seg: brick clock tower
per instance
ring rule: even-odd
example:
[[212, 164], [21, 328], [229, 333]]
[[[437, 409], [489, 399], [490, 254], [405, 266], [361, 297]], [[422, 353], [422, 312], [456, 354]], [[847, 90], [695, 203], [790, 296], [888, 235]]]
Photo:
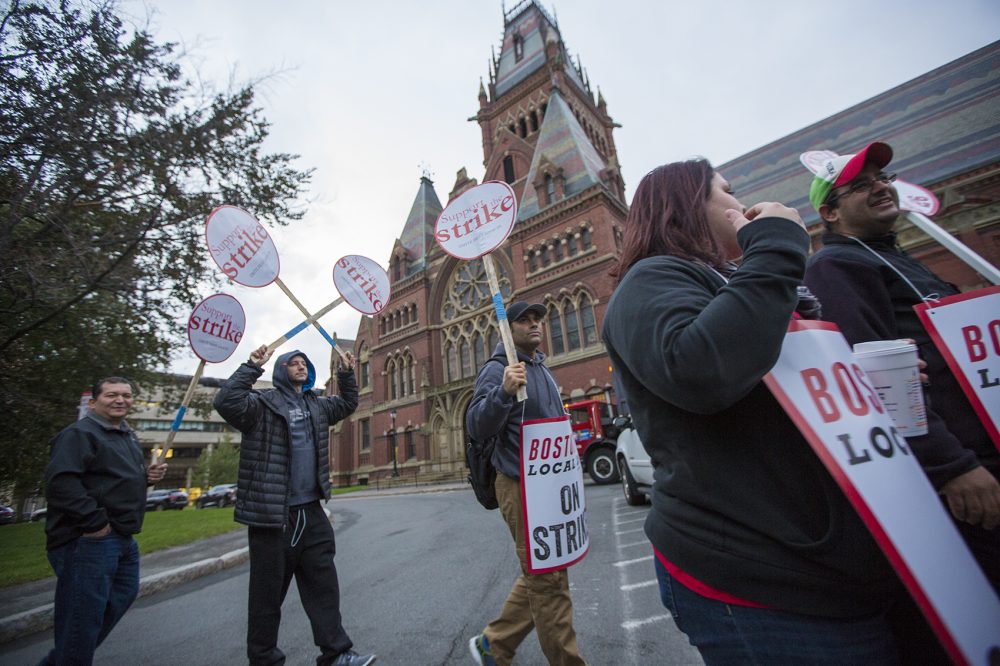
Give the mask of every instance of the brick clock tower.
[[[506, 303], [522, 299], [548, 306], [543, 348], [564, 399], [612, 395], [609, 362], [600, 339], [600, 324], [615, 281], [608, 275], [618, 256], [627, 208], [613, 132], [616, 126], [599, 91], [595, 97], [585, 70], [569, 54], [556, 21], [537, 0], [525, 0], [504, 13], [504, 42], [491, 64], [488, 84], [479, 83], [479, 112], [472, 118], [481, 126], [485, 168], [482, 180], [504, 180], [513, 186], [519, 205], [518, 217], [507, 243], [493, 253]], [[479, 366], [491, 355], [499, 337], [482, 262], [461, 262], [443, 253], [433, 240], [433, 227], [443, 207], [426, 173], [388, 261], [393, 297], [381, 315], [363, 318], [355, 337], [361, 395], [357, 412], [331, 432], [334, 485], [344, 485], [391, 476], [461, 475], [464, 468], [464, 414]], [[478, 183], [462, 168], [449, 195], [449, 200]]]

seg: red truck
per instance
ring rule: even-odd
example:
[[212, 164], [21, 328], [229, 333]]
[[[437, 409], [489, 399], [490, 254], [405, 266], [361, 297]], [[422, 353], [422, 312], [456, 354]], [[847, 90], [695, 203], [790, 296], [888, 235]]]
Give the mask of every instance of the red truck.
[[613, 422], [617, 414], [614, 404], [598, 400], [583, 400], [563, 405], [569, 413], [578, 451], [585, 470], [596, 484], [609, 484], [619, 481], [619, 472], [615, 457], [616, 441], [619, 431]]

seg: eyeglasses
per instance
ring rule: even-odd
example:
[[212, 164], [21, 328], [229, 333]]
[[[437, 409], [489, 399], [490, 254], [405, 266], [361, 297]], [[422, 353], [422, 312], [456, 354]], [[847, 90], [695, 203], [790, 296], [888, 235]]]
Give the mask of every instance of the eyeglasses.
[[877, 182], [887, 185], [895, 181], [898, 176], [894, 173], [888, 174], [884, 173], [880, 173], [873, 178], [857, 179], [846, 186], [846, 190], [840, 193], [831, 193], [826, 203], [829, 205], [835, 205], [838, 199], [844, 196], [856, 194], [869, 194]]

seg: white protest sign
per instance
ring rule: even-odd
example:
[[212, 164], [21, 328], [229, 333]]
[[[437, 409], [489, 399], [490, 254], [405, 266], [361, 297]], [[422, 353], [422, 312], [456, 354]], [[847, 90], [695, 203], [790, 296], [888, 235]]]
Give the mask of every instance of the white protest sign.
[[506, 182], [488, 181], [466, 191], [449, 203], [438, 219], [435, 226], [435, 239], [446, 253], [460, 259], [470, 260], [478, 258], [494, 250], [506, 240], [515, 222], [517, 208], [513, 190]]
[[994, 286], [940, 299], [932, 304], [926, 303], [915, 306], [915, 310], [954, 374], [995, 445], [1000, 449], [1000, 287]]
[[900, 577], [955, 663], [988, 666], [990, 650], [1000, 650], [1000, 602], [961, 538], [905, 440], [894, 427], [870, 381], [855, 361], [846, 341], [833, 323], [792, 321], [782, 346], [780, 357], [765, 382], [843, 490]]
[[359, 255], [348, 255], [339, 259], [335, 264], [333, 270], [333, 280], [336, 288], [346, 302], [361, 313], [367, 315], [373, 315], [382, 311], [390, 300], [390, 280], [386, 271], [372, 259]]
[[586, 524], [584, 489], [581, 463], [568, 416], [522, 422], [521, 434], [521, 479], [527, 560], [529, 572], [535, 574], [567, 568], [584, 557], [589, 549], [589, 535]]
[[204, 361], [212, 363], [219, 363], [230, 357], [241, 341], [246, 328], [246, 319], [244, 311], [238, 300], [226, 294], [215, 294], [205, 299], [195, 307], [188, 321], [188, 335], [190, 344], [195, 354]]
[[[930, 216], [934, 215], [939, 209], [939, 203], [934, 194], [928, 190], [915, 184], [897, 178], [894, 185], [899, 197], [899, 205], [900, 209], [919, 213]], [[816, 151], [808, 151], [800, 155], [800, 161], [812, 174], [817, 174], [826, 162], [839, 156], [836, 152], [828, 150], [820, 150]]]
[[247, 211], [228, 205], [223, 205], [213, 210], [206, 220], [205, 235], [210, 254], [225, 274], [233, 281], [249, 287], [263, 287], [275, 281], [279, 273], [279, 258], [275, 244], [262, 224]]

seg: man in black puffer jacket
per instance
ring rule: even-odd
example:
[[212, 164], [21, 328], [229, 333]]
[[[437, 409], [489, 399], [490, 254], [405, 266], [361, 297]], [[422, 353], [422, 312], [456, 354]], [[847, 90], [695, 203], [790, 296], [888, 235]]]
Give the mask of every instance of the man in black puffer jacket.
[[337, 382], [341, 396], [317, 397], [311, 390], [315, 381], [315, 368], [305, 355], [297, 350], [279, 356], [273, 370], [274, 389], [260, 391], [252, 390], [272, 352], [262, 345], [237, 369], [217, 395], [213, 404], [221, 416], [242, 434], [235, 520], [249, 526], [250, 570], [247, 647], [250, 665], [282, 665], [286, 657], [277, 645], [281, 606], [291, 578], [295, 576], [304, 608], [310, 620], [315, 642], [322, 652], [318, 665], [365, 666], [375, 661], [374, 655], [357, 655], [343, 627], [339, 605], [339, 586], [334, 559], [334, 532], [319, 501], [330, 499], [328, 428], [353, 413], [358, 397], [353, 355], [346, 353], [346, 362], [338, 363]]

